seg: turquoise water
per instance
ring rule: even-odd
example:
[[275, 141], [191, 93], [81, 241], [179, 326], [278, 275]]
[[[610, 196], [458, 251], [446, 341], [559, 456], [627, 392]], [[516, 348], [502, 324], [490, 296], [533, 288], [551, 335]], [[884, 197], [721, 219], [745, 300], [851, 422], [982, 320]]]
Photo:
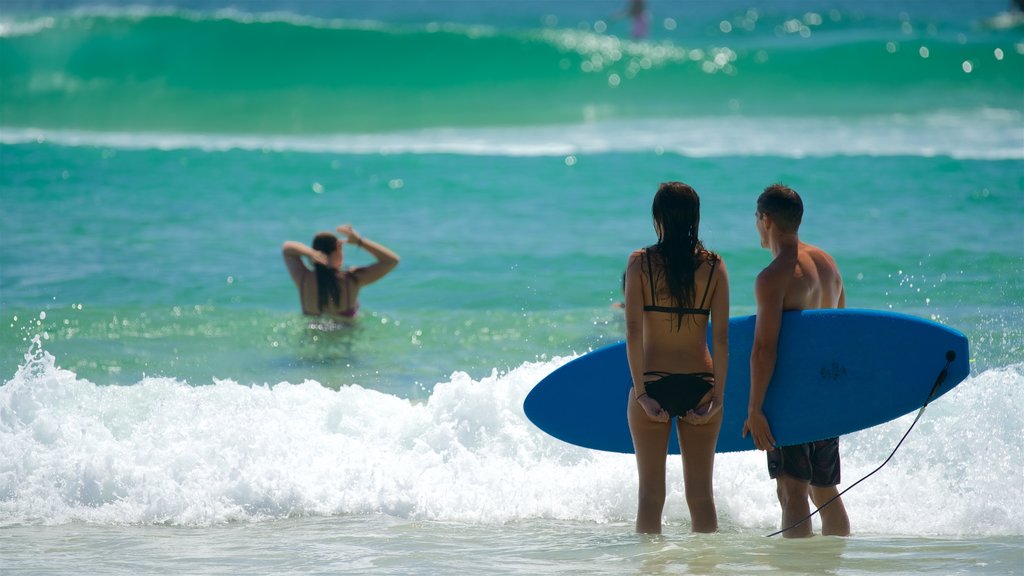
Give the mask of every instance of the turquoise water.
[[[131, 384], [145, 375], [174, 376], [196, 385], [227, 377], [245, 384], [273, 384], [309, 377], [332, 387], [358, 383], [419, 399], [456, 369], [478, 376], [533, 360], [578, 353], [622, 338], [621, 315], [609, 305], [619, 298], [620, 274], [630, 249], [654, 241], [649, 214], [651, 191], [658, 182], [682, 175], [705, 195], [704, 238], [731, 266], [734, 314], [753, 313], [752, 277], [769, 259], [757, 243], [751, 209], [761, 182], [786, 181], [804, 193], [809, 211], [804, 237], [832, 249], [848, 279], [851, 306], [890, 309], [938, 319], [995, 345], [974, 345], [976, 371], [1022, 361], [1022, 285], [1016, 281], [1024, 256], [1016, 223], [1024, 212], [1019, 160], [986, 161], [912, 157], [837, 157], [817, 158], [737, 157], [693, 158], [642, 152], [581, 154], [570, 167], [561, 156], [509, 157], [426, 154], [366, 155], [246, 151], [140, 150], [56, 146], [45, 144], [15, 144], [5, 148], [3, 177], [8, 196], [3, 290], [9, 317], [2, 359], [11, 375], [22, 360], [28, 338], [42, 331], [50, 335], [45, 347], [76, 373], [98, 384]], [[280, 245], [286, 238], [310, 242], [311, 233], [345, 221], [398, 251], [404, 262], [392, 276], [364, 292], [364, 320], [353, 330], [314, 332], [297, 312], [297, 296], [280, 260]]]
[[[10, 573], [128, 572], [480, 573], [594, 572], [799, 573], [1024, 573], [1021, 477], [1024, 371], [1024, 34], [997, 2], [652, 3], [652, 38], [628, 40], [628, 23], [611, 18], [620, 2], [257, 2], [243, 5], [197, 0], [170, 4], [8, 3], [0, 12], [0, 525], [0, 561]], [[622, 339], [620, 277], [629, 251], [654, 241], [649, 204], [659, 181], [684, 179], [703, 196], [702, 236], [730, 265], [733, 315], [754, 313], [752, 278], [770, 259], [757, 243], [753, 202], [764, 185], [782, 180], [802, 193], [807, 210], [801, 236], [834, 254], [847, 282], [848, 305], [916, 314], [957, 328], [970, 337], [972, 377], [932, 406], [891, 464], [845, 496], [856, 536], [792, 544], [763, 539], [778, 523], [774, 491], [757, 453], [722, 456], [715, 471], [722, 534], [689, 537], [678, 461], [674, 463], [665, 537], [632, 535], [636, 481], [631, 457], [578, 450], [543, 435], [524, 419], [521, 400], [538, 379], [577, 354]], [[346, 222], [401, 254], [400, 268], [362, 293], [361, 318], [350, 328], [310, 325], [282, 263], [279, 246]], [[907, 417], [844, 439], [845, 485], [881, 464], [911, 421]], [[106, 556], [123, 545], [136, 552], [116, 563]], [[348, 262], [367, 263], [367, 254], [350, 249]], [[209, 543], [195, 550], [175, 548], [192, 539]]]
[[269, 133], [360, 133], [442, 126], [516, 126], [624, 118], [705, 117], [737, 112], [761, 115], [850, 115], [938, 110], [1019, 109], [1022, 55], [1016, 47], [1020, 30], [978, 30], [980, 17], [994, 13], [995, 2], [959, 9], [940, 19], [911, 2], [889, 7], [852, 2], [824, 11], [776, 1], [762, 8], [738, 2], [721, 3], [719, 8], [683, 5], [658, 7], [660, 25], [650, 41], [639, 42], [596, 32], [623, 25], [594, 19], [613, 14], [619, 3], [556, 2], [506, 9], [491, 5], [492, 14], [473, 14], [467, 3], [388, 2], [395, 12], [377, 18], [352, 3], [308, 3], [308, 7], [334, 13], [256, 13], [211, 9], [216, 3], [197, 9], [95, 9], [11, 18], [0, 54], [6, 64], [0, 74], [7, 96], [0, 110], [3, 125], [101, 130]]

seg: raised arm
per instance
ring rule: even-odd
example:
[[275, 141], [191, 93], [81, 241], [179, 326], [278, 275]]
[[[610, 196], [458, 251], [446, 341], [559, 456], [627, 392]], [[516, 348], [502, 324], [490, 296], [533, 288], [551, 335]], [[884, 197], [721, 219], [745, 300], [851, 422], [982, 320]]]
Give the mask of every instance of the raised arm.
[[282, 252], [285, 264], [294, 283], [299, 287], [303, 274], [308, 273], [309, 270], [300, 257], [305, 256], [311, 260], [325, 265], [327, 261], [324, 254], [307, 246], [300, 242], [294, 241], [286, 241], [282, 247]]
[[372, 241], [357, 233], [350, 224], [336, 227], [338, 232], [346, 236], [346, 242], [361, 247], [372, 255], [377, 261], [372, 264], [352, 270], [360, 286], [371, 284], [384, 277], [398, 265], [400, 258], [395, 252], [380, 244]]

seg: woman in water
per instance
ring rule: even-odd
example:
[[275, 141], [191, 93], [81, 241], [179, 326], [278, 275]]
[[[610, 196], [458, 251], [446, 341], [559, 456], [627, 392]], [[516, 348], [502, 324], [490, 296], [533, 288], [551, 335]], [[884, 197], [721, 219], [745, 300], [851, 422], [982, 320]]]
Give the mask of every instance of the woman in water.
[[[659, 534], [666, 495], [666, 462], [672, 420], [674, 416], [682, 450], [685, 491], [693, 532], [716, 532], [717, 520], [712, 484], [715, 449], [721, 424], [728, 358], [729, 283], [725, 265], [720, 256], [705, 249], [699, 238], [699, 197], [692, 187], [680, 182], [662, 183], [654, 198], [652, 212], [658, 243], [631, 253], [626, 270], [625, 305], [627, 353], [633, 384], [628, 403], [627, 416], [635, 450], [639, 479], [637, 532]], [[712, 329], [714, 354], [713, 360], [706, 343], [709, 321]]]
[[[399, 262], [399, 256], [389, 249], [356, 233], [350, 224], [336, 227], [337, 232], [346, 238], [341, 240], [331, 232], [321, 232], [315, 236], [311, 247], [296, 241], [286, 241], [282, 248], [285, 264], [299, 292], [303, 314], [315, 316], [323, 315], [335, 318], [349, 319], [355, 316], [359, 306], [357, 297], [361, 288], [378, 280], [388, 274]], [[376, 258], [376, 262], [367, 266], [342, 269], [343, 255], [342, 247], [344, 243], [353, 244], [364, 249]], [[302, 259], [303, 255], [312, 262], [314, 270], [310, 270]]]

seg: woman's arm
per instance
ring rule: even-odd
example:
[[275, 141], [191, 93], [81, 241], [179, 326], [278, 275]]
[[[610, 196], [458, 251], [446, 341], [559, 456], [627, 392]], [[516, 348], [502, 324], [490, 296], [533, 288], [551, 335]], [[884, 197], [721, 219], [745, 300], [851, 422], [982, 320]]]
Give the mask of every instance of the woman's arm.
[[724, 260], [720, 258], [714, 274], [717, 276], [711, 303], [711, 320], [713, 351], [713, 369], [715, 382], [714, 393], [714, 402], [717, 407], [722, 407], [724, 403], [729, 359], [728, 336], [728, 331], [730, 308], [730, 300], [728, 274]]
[[294, 241], [286, 241], [282, 247], [282, 252], [285, 264], [294, 283], [298, 286], [300, 286], [303, 274], [310, 272], [300, 257], [305, 256], [317, 263], [326, 264], [327, 260], [324, 254], [305, 245], [300, 242]]
[[375, 257], [377, 261], [370, 265], [352, 270], [360, 286], [371, 284], [385, 276], [398, 265], [400, 258], [395, 252], [380, 244], [372, 241], [355, 232], [351, 225], [337, 226], [337, 231], [346, 236], [346, 242], [361, 247]]
[[647, 395], [644, 380], [644, 360], [643, 293], [641, 265], [643, 257], [639, 250], [632, 253], [628, 261], [625, 277], [625, 299], [626, 345], [627, 357], [633, 384], [633, 394], [649, 417], [656, 421], [668, 421], [669, 417], [656, 400]]

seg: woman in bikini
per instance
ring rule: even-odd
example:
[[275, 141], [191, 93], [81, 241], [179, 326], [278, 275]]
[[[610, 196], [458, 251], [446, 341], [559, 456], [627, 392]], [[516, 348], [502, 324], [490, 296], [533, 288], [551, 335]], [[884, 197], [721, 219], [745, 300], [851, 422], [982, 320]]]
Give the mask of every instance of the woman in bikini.
[[[359, 306], [357, 297], [361, 288], [378, 280], [388, 274], [399, 262], [399, 256], [389, 249], [356, 233], [350, 224], [336, 227], [337, 232], [345, 237], [340, 241], [335, 234], [328, 232], [317, 233], [310, 247], [294, 240], [285, 242], [282, 248], [285, 264], [299, 292], [302, 311], [305, 315], [318, 316], [322, 315], [337, 319], [354, 319]], [[353, 244], [364, 249], [376, 258], [376, 262], [367, 266], [342, 269], [343, 255], [342, 247], [344, 243]], [[302, 260], [303, 256], [312, 262], [314, 270], [310, 270]]]
[[[728, 358], [729, 287], [725, 264], [720, 256], [705, 249], [699, 238], [699, 196], [690, 186], [677, 181], [661, 184], [652, 203], [653, 220], [658, 243], [630, 254], [626, 272], [625, 303], [627, 353], [633, 384], [628, 403], [627, 416], [635, 450], [639, 479], [637, 532], [659, 534], [666, 495], [666, 465], [668, 445], [674, 416], [682, 451], [685, 492], [693, 532], [716, 532], [717, 518], [712, 485], [715, 450], [721, 424]], [[706, 342], [709, 322], [712, 330], [713, 359]]]

